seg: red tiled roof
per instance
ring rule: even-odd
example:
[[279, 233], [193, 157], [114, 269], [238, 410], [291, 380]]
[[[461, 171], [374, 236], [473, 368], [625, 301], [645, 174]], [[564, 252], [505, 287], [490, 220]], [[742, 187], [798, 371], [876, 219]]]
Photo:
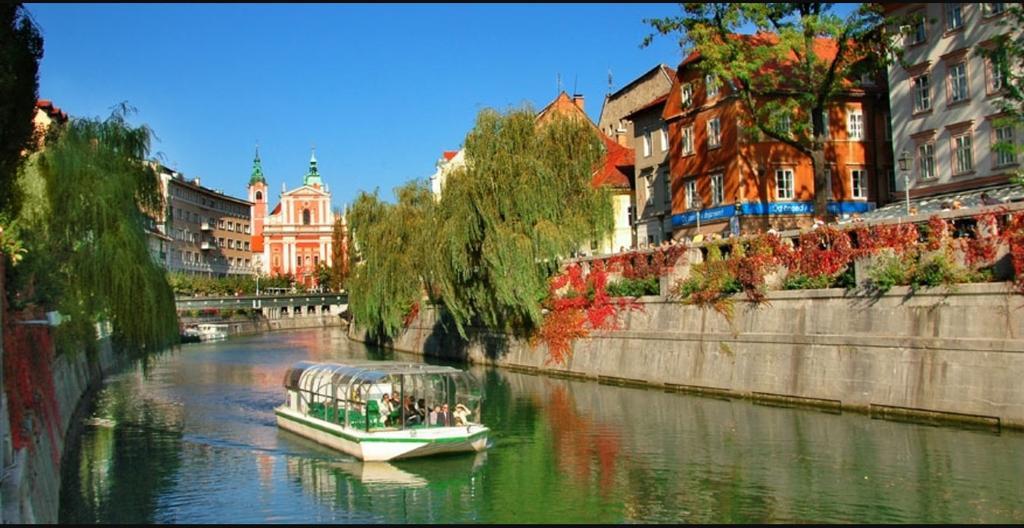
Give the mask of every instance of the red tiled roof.
[[275, 215], [279, 213], [280, 213], [282, 205], [281, 203], [278, 203], [276, 207], [272, 210], [271, 215]]
[[49, 100], [39, 99], [36, 103], [36, 107], [47, 113], [51, 118], [65, 123], [68, 119], [67, 114], [56, 106]]
[[453, 158], [458, 154], [458, 151], [443, 151], [443, 156], [446, 161], [450, 161]]

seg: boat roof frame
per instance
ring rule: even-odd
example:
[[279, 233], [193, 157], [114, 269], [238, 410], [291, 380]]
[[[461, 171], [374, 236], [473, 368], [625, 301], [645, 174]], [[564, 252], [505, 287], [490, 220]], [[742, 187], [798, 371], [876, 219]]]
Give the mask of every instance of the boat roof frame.
[[[468, 372], [449, 366], [424, 364], [407, 362], [383, 361], [364, 361], [344, 363], [300, 361], [292, 365], [286, 373], [286, 380], [291, 377], [292, 373], [296, 372], [300, 374], [309, 371], [314, 371], [324, 374], [330, 374], [332, 379], [335, 375], [343, 376], [351, 382], [358, 380], [363, 383], [374, 383], [389, 376], [426, 375], [466, 376]], [[294, 381], [298, 381], [297, 375]], [[286, 387], [290, 384], [286, 381]]]

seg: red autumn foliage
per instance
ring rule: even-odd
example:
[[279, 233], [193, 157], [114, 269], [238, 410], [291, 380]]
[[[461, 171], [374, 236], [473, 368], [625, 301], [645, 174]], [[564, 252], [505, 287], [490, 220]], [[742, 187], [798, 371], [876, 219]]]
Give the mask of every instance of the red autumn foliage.
[[19, 321], [44, 319], [42, 309], [15, 313], [9, 312], [4, 314], [3, 340], [4, 350], [4, 388], [7, 396], [13, 446], [17, 449], [34, 446], [28, 427], [35, 431], [44, 431], [48, 436], [54, 463], [59, 465], [60, 455], [57, 449], [60, 432], [60, 413], [53, 381], [54, 344], [48, 327], [19, 324]]
[[420, 310], [420, 302], [414, 302], [411, 306], [408, 312], [405, 316], [403, 322], [403, 327], [408, 328], [418, 315]]
[[[613, 330], [618, 328], [620, 315], [623, 311], [643, 309], [640, 304], [629, 298], [610, 298], [607, 292], [608, 272], [618, 272], [629, 278], [643, 278], [664, 276], [686, 251], [684, 246], [671, 246], [650, 252], [633, 252], [591, 261], [589, 273], [579, 263], [572, 263], [560, 274], [551, 279], [548, 296], [543, 305], [548, 311], [543, 323], [533, 338], [532, 343], [544, 342], [548, 346], [549, 354], [546, 364], [564, 364], [571, 354], [573, 341], [587, 337], [593, 330]], [[565, 294], [558, 294], [565, 287]]]

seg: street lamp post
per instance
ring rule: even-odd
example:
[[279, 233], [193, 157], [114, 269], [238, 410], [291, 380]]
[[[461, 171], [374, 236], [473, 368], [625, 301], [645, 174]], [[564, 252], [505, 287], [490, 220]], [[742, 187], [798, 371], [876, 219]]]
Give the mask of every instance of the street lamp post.
[[905, 194], [905, 207], [906, 215], [909, 216], [910, 214], [909, 187], [910, 186], [909, 179], [911, 158], [909, 153], [905, 148], [901, 153], [898, 159], [898, 164], [904, 180]]

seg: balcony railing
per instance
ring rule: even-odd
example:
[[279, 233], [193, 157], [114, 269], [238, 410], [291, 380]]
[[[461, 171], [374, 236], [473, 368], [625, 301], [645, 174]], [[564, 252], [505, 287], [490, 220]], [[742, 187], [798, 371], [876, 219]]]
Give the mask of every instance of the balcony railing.
[[211, 231], [214, 229], [213, 228], [209, 222], [202, 222], [201, 225], [201, 230], [204, 231]]

